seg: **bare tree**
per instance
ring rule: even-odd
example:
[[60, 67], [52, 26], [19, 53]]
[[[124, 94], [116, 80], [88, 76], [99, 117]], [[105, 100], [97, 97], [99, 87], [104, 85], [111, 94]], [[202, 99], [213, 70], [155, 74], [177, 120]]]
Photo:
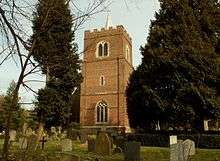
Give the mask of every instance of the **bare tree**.
[[[14, 62], [20, 70], [18, 79], [16, 83], [16, 87], [13, 93], [13, 97], [9, 114], [7, 117], [6, 124], [4, 143], [3, 150], [3, 159], [6, 161], [8, 160], [9, 150], [9, 134], [11, 122], [12, 114], [12, 110], [19, 110], [15, 108], [18, 101], [19, 91], [22, 86], [28, 90], [35, 92], [28, 84], [28, 82], [36, 80], [27, 80], [29, 75], [39, 73], [40, 71], [39, 65], [34, 61], [32, 57], [33, 49], [35, 45], [35, 39], [31, 45], [28, 40], [31, 32], [30, 22], [33, 17], [30, 16], [35, 9], [35, 3], [31, 0], [0, 0], [0, 48], [0, 67], [6, 60], [13, 60]], [[91, 0], [88, 4], [86, 8], [82, 9], [79, 7], [80, 2], [71, 0], [68, 0], [65, 2], [70, 4], [72, 11], [75, 17], [74, 22], [75, 25], [73, 30], [76, 31], [80, 26], [94, 15], [98, 13], [103, 12], [107, 8], [110, 3], [110, 0]], [[45, 31], [44, 24], [43, 23], [40, 30]], [[47, 20], [47, 16], [44, 19], [45, 22]], [[50, 8], [49, 10], [46, 12], [50, 12]]]

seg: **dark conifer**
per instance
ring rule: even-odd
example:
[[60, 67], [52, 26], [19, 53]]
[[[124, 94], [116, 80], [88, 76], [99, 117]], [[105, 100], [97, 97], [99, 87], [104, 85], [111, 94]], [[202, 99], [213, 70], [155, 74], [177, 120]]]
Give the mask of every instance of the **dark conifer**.
[[[128, 113], [130, 121], [131, 127], [146, 127], [154, 130], [159, 121], [167, 125], [176, 128], [193, 128], [202, 131], [204, 119], [216, 119], [220, 117], [219, 86], [219, 73], [217, 61], [219, 37], [219, 4], [213, 1], [207, 2], [213, 8], [205, 8], [203, 16], [197, 12], [203, 12], [198, 8], [206, 5], [198, 0], [160, 0], [161, 8], [158, 14], [156, 12], [156, 20], [152, 21], [150, 29], [150, 34], [147, 40], [147, 44], [140, 49], [143, 56], [142, 63], [134, 72], [131, 77], [129, 86], [127, 90]], [[218, 18], [218, 22], [215, 21], [213, 17]], [[214, 13], [218, 15], [210, 14]]]
[[37, 9], [36, 13], [34, 14], [33, 27], [33, 35], [32, 40], [36, 40], [35, 48], [33, 54], [35, 59], [40, 65], [42, 69], [43, 73], [47, 75], [46, 87], [38, 92], [36, 107], [37, 114], [41, 121], [45, 122], [47, 127], [54, 126], [62, 125], [66, 125], [68, 122], [70, 107], [70, 101], [75, 88], [79, 86], [82, 79], [81, 75], [79, 72], [80, 68], [80, 64], [79, 57], [77, 53], [77, 46], [74, 42], [74, 31], [72, 30], [73, 24], [73, 17], [70, 12], [69, 6], [67, 0], [40, 0]]

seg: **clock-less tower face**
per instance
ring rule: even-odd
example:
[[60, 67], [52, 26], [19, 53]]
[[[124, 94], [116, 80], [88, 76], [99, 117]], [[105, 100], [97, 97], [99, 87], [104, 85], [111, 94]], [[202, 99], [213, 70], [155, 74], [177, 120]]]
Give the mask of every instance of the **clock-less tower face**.
[[82, 71], [84, 79], [81, 85], [80, 119], [80, 122], [83, 128], [91, 128], [95, 129], [100, 128], [104, 126], [108, 128], [121, 128], [128, 127], [128, 119], [126, 109], [127, 109], [125, 92], [129, 77], [133, 69], [132, 64], [132, 48], [131, 39], [123, 27], [124, 26], [117, 26], [117, 28], [102, 29], [101, 31], [94, 30], [93, 32], [86, 31], [85, 34], [84, 45], [85, 53], [83, 61], [83, 69]]

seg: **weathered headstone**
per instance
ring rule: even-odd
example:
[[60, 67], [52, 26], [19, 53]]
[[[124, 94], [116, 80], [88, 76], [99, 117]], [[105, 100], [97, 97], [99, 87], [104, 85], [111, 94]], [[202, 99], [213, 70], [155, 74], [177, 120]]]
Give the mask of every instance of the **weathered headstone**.
[[70, 139], [63, 139], [61, 142], [62, 151], [65, 152], [72, 151], [72, 140]]
[[29, 151], [35, 151], [37, 149], [38, 143], [38, 138], [36, 134], [31, 134], [33, 135], [29, 136], [29, 138], [27, 142], [27, 147]]
[[111, 142], [109, 138], [107, 133], [103, 132], [100, 132], [97, 137], [96, 140], [95, 145], [96, 143], [96, 147], [95, 150], [97, 154], [104, 155], [111, 155], [111, 150], [112, 152], [111, 146]]
[[95, 152], [95, 146], [96, 148], [95, 139], [94, 138], [88, 138], [88, 152]]
[[87, 136], [88, 137], [84, 132], [81, 132], [79, 136], [80, 143], [85, 144], [87, 140]]
[[131, 142], [126, 142], [125, 144], [124, 153], [125, 161], [140, 161], [140, 148], [141, 144], [140, 142], [130, 141]]
[[27, 138], [25, 137], [21, 137], [20, 139], [19, 137], [19, 141], [18, 145], [19, 143], [19, 148], [22, 149], [26, 149], [27, 147]]
[[189, 157], [193, 155], [195, 155], [195, 142], [189, 139], [185, 140], [183, 143], [182, 141], [183, 149], [183, 153], [184, 159], [185, 161], [188, 160]]
[[58, 134], [61, 134], [62, 132], [62, 127], [60, 126], [58, 126]]
[[171, 135], [170, 138], [170, 145], [177, 144], [177, 136], [175, 135]]
[[33, 134], [33, 130], [30, 128], [28, 128], [25, 132], [26, 137], [27, 136], [31, 136]]
[[169, 137], [170, 139], [170, 161], [179, 161], [179, 150], [181, 143], [178, 144], [177, 140], [177, 136], [175, 135], [173, 135]]
[[16, 141], [16, 132], [17, 134], [16, 130], [10, 130], [9, 134], [10, 138], [9, 141]]
[[114, 145], [115, 143], [116, 147], [120, 147], [123, 151], [124, 149], [124, 147], [126, 139], [122, 136], [116, 136], [114, 140]]
[[59, 140], [58, 135], [58, 134], [55, 127], [51, 127], [51, 136], [52, 140]]

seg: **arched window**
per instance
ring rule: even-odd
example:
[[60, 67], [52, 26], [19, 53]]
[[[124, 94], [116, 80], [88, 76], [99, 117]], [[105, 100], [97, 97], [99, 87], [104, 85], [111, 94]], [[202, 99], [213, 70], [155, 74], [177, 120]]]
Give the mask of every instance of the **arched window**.
[[103, 55], [102, 44], [99, 44], [98, 51], [98, 56], [101, 57]]
[[108, 44], [106, 43], [104, 43], [104, 56], [107, 56], [108, 54]]
[[109, 56], [109, 43], [102, 41], [103, 42], [99, 42], [97, 45], [97, 56], [100, 57], [104, 57]]
[[96, 113], [97, 111], [96, 118], [96, 122], [99, 123], [107, 123], [108, 121], [108, 110], [107, 103], [103, 101], [102, 101], [98, 103], [96, 107]]
[[102, 76], [100, 78], [100, 86], [104, 86], [105, 84], [105, 78], [106, 77]]

